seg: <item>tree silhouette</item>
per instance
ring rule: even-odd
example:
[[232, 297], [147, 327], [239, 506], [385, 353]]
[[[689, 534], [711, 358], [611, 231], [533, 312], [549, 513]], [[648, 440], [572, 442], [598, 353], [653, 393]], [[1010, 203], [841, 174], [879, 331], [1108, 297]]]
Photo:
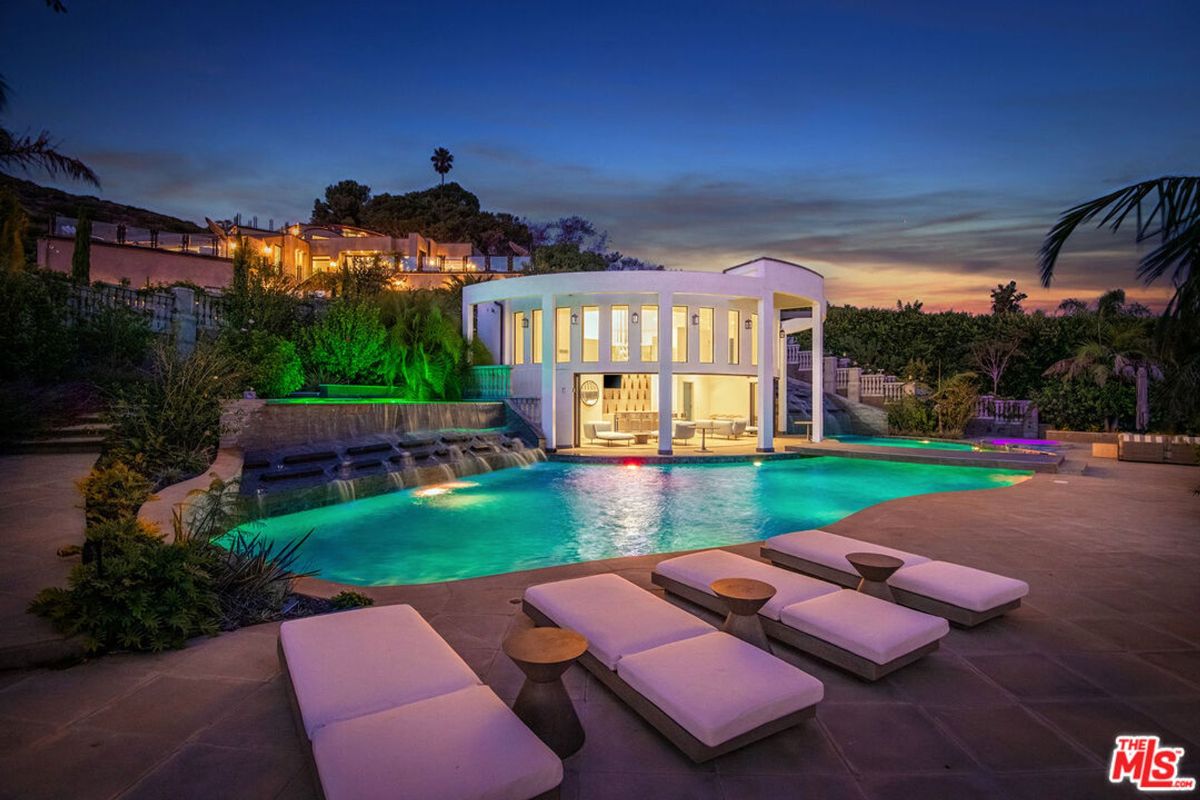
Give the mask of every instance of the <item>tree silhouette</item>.
[[434, 150], [430, 159], [436, 172], [441, 176], [441, 184], [444, 185], [446, 175], [453, 167], [454, 157], [450, 151], [443, 147], [439, 147]]
[[1020, 302], [1027, 298], [1028, 294], [1017, 291], [1016, 281], [1011, 281], [1006, 285], [1000, 284], [991, 292], [992, 314], [1017, 313], [1022, 313]]

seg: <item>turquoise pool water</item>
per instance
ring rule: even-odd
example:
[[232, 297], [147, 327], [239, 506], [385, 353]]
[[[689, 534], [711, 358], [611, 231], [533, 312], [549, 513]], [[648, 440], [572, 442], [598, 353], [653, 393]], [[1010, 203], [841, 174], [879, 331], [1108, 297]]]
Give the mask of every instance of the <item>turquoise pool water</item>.
[[306, 567], [318, 570], [321, 578], [361, 586], [445, 581], [590, 560], [693, 549], [765, 539], [775, 534], [825, 525], [883, 500], [925, 493], [1003, 487], [1022, 481], [1028, 472], [819, 457], [762, 463], [628, 467], [549, 462], [474, 476], [449, 485], [404, 491], [259, 521], [250, 530], [272, 540], [285, 540], [313, 530], [301, 553]]
[[835, 440], [848, 444], [853, 444], [945, 450], [968, 451], [973, 450], [975, 446], [969, 443], [941, 441], [925, 439], [847, 435], [836, 435]]

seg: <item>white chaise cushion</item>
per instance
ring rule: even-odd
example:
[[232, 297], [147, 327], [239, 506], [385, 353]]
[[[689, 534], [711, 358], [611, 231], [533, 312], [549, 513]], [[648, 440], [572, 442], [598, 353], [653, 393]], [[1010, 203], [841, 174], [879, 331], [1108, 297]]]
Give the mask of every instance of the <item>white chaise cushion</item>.
[[632, 440], [636, 437], [633, 434], [625, 432], [603, 431], [597, 431], [596, 436], [597, 440], [602, 440], [623, 441]]
[[475, 686], [353, 719], [327, 724], [313, 736], [313, 752], [326, 800], [527, 800], [562, 783], [562, 761], [526, 727], [488, 687]]
[[638, 587], [622, 577], [607, 573], [528, 587], [525, 592], [526, 600], [560, 626], [575, 630], [588, 638], [589, 652], [610, 669], [615, 669], [621, 658], [660, 645], [713, 632], [714, 628], [691, 614]]
[[715, 746], [771, 721], [815, 704], [823, 698], [824, 686], [819, 680], [789, 664], [725, 632], [714, 632], [672, 643], [622, 658], [617, 667], [618, 675], [705, 745]]
[[945, 619], [903, 607], [848, 589], [841, 589], [814, 599], [790, 605], [782, 610], [780, 621], [788, 626], [881, 665], [940, 639], [948, 633], [949, 625]]
[[847, 554], [858, 552], [868, 552], [888, 555], [902, 560], [907, 567], [929, 561], [927, 557], [819, 530], [812, 530], [790, 533], [772, 537], [765, 542], [766, 546], [787, 554], [853, 575], [859, 574], [845, 558]]
[[897, 571], [887, 582], [893, 587], [976, 612], [983, 612], [1024, 597], [1028, 594], [1029, 587], [1026, 582], [993, 573], [943, 561], [930, 561], [913, 566], [907, 566]]
[[409, 605], [392, 605], [348, 611], [284, 622], [280, 629], [280, 641], [308, 736], [312, 738], [317, 729], [334, 721], [353, 718], [480, 684], [480, 679], [418, 613]]
[[839, 591], [836, 585], [783, 569], [759, 561], [722, 550], [716, 549], [684, 555], [662, 561], [655, 568], [655, 572], [715, 597], [710, 587], [712, 582], [725, 578], [751, 578], [765, 582], [775, 587], [777, 594], [758, 612], [769, 618], [779, 620], [781, 609], [792, 604]]

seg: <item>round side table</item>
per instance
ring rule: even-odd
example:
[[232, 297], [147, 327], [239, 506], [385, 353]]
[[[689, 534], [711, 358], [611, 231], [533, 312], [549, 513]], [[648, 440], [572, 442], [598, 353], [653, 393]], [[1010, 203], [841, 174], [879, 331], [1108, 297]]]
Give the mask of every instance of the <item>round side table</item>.
[[709, 585], [712, 591], [725, 602], [729, 610], [722, 630], [770, 653], [772, 651], [757, 613], [776, 593], [776, 588], [762, 581], [745, 578], [727, 578], [715, 581]]
[[572, 663], [586, 652], [588, 645], [586, 638], [573, 630], [552, 627], [540, 627], [517, 632], [503, 642], [503, 651], [522, 670], [526, 679], [513, 706], [515, 714], [562, 759], [576, 753], [584, 744], [585, 734], [561, 677]]
[[868, 552], [849, 553], [846, 558], [861, 576], [857, 591], [889, 602], [896, 602], [893, 593], [886, 581], [905, 563], [900, 559], [886, 555]]

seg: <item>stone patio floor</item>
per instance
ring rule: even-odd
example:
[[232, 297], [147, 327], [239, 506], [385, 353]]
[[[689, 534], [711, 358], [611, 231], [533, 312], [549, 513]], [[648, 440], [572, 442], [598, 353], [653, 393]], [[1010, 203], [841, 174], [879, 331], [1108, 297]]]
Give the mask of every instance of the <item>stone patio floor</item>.
[[[874, 684], [863, 683], [781, 646], [780, 655], [825, 681], [826, 695], [813, 721], [704, 765], [692, 764], [577, 666], [566, 677], [588, 736], [583, 750], [565, 761], [564, 798], [1082, 798], [1137, 796], [1131, 788], [1107, 785], [1104, 772], [1116, 733], [1154, 733], [1188, 750], [1183, 775], [1200, 776], [1200, 499], [1192, 494], [1200, 469], [1096, 461], [1086, 477], [1039, 475], [1013, 488], [906, 498], [871, 507], [830, 527], [838, 532], [1020, 577], [1033, 587], [1023, 608], [974, 630], [952, 630], [939, 652]], [[0, 673], [0, 798], [312, 798], [314, 793], [274, 655], [277, 625], [265, 625], [194, 643], [182, 651], [153, 655], [115, 655], [65, 669]], [[530, 623], [516, 605], [525, 585], [610, 570], [649, 588], [648, 572], [661, 556], [645, 556], [433, 585], [369, 590], [381, 602], [411, 602], [502, 698], [512, 702], [521, 674], [498, 650], [505, 635]], [[308, 587], [327, 591], [333, 586], [313, 580]], [[753, 555], [753, 544], [730, 549]], [[4, 528], [0, 540], [21, 533]]]

